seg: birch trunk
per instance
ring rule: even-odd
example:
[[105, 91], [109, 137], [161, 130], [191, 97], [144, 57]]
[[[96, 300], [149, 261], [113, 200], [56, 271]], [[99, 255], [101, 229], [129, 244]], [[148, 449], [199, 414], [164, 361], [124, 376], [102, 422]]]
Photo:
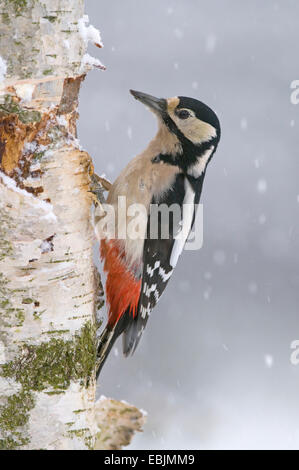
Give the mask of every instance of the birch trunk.
[[96, 439], [100, 443], [100, 428], [103, 423], [98, 417], [95, 402], [96, 314], [98, 295], [101, 291], [100, 280], [92, 261], [93, 231], [90, 222], [91, 197], [88, 192], [93, 165], [88, 154], [80, 149], [76, 136], [77, 107], [80, 84], [91, 65], [101, 66], [99, 61], [86, 55], [88, 38], [99, 43], [99, 33], [92, 27], [88, 27], [83, 0], [0, 0], [0, 291], [0, 449], [83, 449], [94, 448]]

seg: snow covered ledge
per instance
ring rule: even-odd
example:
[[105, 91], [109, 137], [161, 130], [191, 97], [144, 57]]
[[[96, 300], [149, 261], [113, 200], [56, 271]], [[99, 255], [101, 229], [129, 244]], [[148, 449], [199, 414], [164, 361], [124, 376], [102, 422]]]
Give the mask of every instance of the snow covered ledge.
[[[0, 305], [0, 449], [84, 449], [103, 448], [103, 431], [111, 427], [110, 413], [99, 413], [104, 402], [95, 403], [96, 312], [100, 281], [92, 260], [93, 231], [90, 222], [91, 197], [88, 191], [93, 168], [90, 156], [82, 150], [76, 137], [77, 108], [80, 85], [88, 69], [93, 65], [103, 68], [98, 59], [92, 60], [85, 54], [88, 40], [101, 47], [100, 35], [94, 27], [90, 26], [83, 10], [83, 0], [39, 0], [13, 1], [0, 2], [1, 35], [0, 40]], [[114, 409], [116, 404], [107, 399], [105, 410]], [[131, 406], [126, 405], [126, 414]]]

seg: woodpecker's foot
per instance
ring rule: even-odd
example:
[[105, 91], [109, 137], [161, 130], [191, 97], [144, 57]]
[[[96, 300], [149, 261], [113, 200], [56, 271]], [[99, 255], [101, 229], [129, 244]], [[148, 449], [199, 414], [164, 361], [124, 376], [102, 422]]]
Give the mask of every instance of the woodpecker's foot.
[[94, 204], [97, 205], [101, 203], [105, 203], [105, 199], [104, 194], [105, 191], [109, 191], [112, 185], [108, 180], [93, 173], [91, 176], [91, 180], [90, 189], [89, 191], [91, 194]]

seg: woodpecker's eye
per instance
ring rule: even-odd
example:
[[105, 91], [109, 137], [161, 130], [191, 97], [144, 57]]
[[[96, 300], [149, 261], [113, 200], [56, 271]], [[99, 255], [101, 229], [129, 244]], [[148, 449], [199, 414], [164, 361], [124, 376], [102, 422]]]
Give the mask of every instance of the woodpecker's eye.
[[190, 117], [190, 115], [189, 111], [185, 110], [181, 110], [177, 112], [177, 116], [181, 119], [186, 119]]

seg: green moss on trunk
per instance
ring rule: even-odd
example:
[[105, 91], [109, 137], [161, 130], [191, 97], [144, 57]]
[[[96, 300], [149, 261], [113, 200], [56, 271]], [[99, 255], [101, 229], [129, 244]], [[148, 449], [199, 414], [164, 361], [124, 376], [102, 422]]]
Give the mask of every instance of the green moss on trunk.
[[[0, 272], [0, 315], [1, 325], [7, 328], [16, 327], [21, 327], [25, 320], [25, 312], [23, 308], [15, 308], [11, 302], [11, 298], [13, 297], [13, 291], [8, 287], [9, 281]], [[0, 329], [0, 339], [2, 335], [2, 331]], [[1, 250], [0, 253], [1, 256]]]
[[19, 353], [15, 359], [3, 365], [0, 371], [1, 375], [6, 378], [13, 378], [28, 390], [42, 391], [51, 387], [54, 389], [65, 390], [69, 387], [72, 381], [80, 381], [81, 385], [87, 387], [94, 372], [96, 356], [95, 335], [95, 329], [91, 322], [87, 322], [80, 332], [74, 336], [72, 340], [66, 341], [59, 338], [53, 338], [48, 342], [44, 342], [38, 345], [24, 345], [19, 348]]
[[13, 248], [11, 243], [9, 240], [11, 231], [14, 229], [14, 225], [11, 219], [4, 211], [0, 211], [0, 222], [1, 220], [0, 227], [0, 261], [2, 261], [7, 257], [12, 256], [13, 252]]
[[28, 110], [22, 107], [15, 101], [13, 99], [11, 95], [4, 95], [4, 101], [0, 105], [0, 115], [8, 115], [13, 114], [17, 115], [21, 122], [25, 124], [33, 122], [41, 122], [41, 112], [33, 110]]
[[34, 407], [34, 398], [33, 393], [22, 388], [20, 392], [8, 397], [7, 402], [5, 405], [0, 406], [0, 427], [3, 438], [0, 441], [0, 449], [5, 450], [9, 450], [16, 449], [27, 444], [30, 440], [28, 438], [23, 436], [19, 430], [27, 424], [29, 417], [30, 410]]
[[7, 7], [11, 6], [16, 16], [20, 16], [24, 14], [25, 12], [29, 10], [29, 6], [30, 7], [32, 8], [33, 4], [34, 6], [35, 0], [27, 1], [29, 0], [5, 0], [6, 7]]
[[[82, 329], [70, 340], [65, 341], [59, 338], [53, 338], [48, 342], [44, 342], [38, 345], [25, 344], [21, 347], [15, 359], [1, 366], [0, 374], [3, 378], [12, 379], [19, 383], [21, 387], [20, 392], [8, 397], [5, 404], [0, 406], [0, 426], [2, 437], [0, 441], [0, 449], [17, 449], [29, 443], [26, 434], [26, 425], [29, 419], [30, 411], [35, 405], [35, 392], [44, 391], [48, 394], [64, 393], [73, 381], [78, 382], [86, 388], [94, 375], [96, 355], [95, 336], [95, 327], [91, 322], [87, 322]], [[82, 435], [85, 445], [90, 445], [86, 439], [90, 439], [85, 431]], [[75, 432], [74, 436], [80, 437]]]

